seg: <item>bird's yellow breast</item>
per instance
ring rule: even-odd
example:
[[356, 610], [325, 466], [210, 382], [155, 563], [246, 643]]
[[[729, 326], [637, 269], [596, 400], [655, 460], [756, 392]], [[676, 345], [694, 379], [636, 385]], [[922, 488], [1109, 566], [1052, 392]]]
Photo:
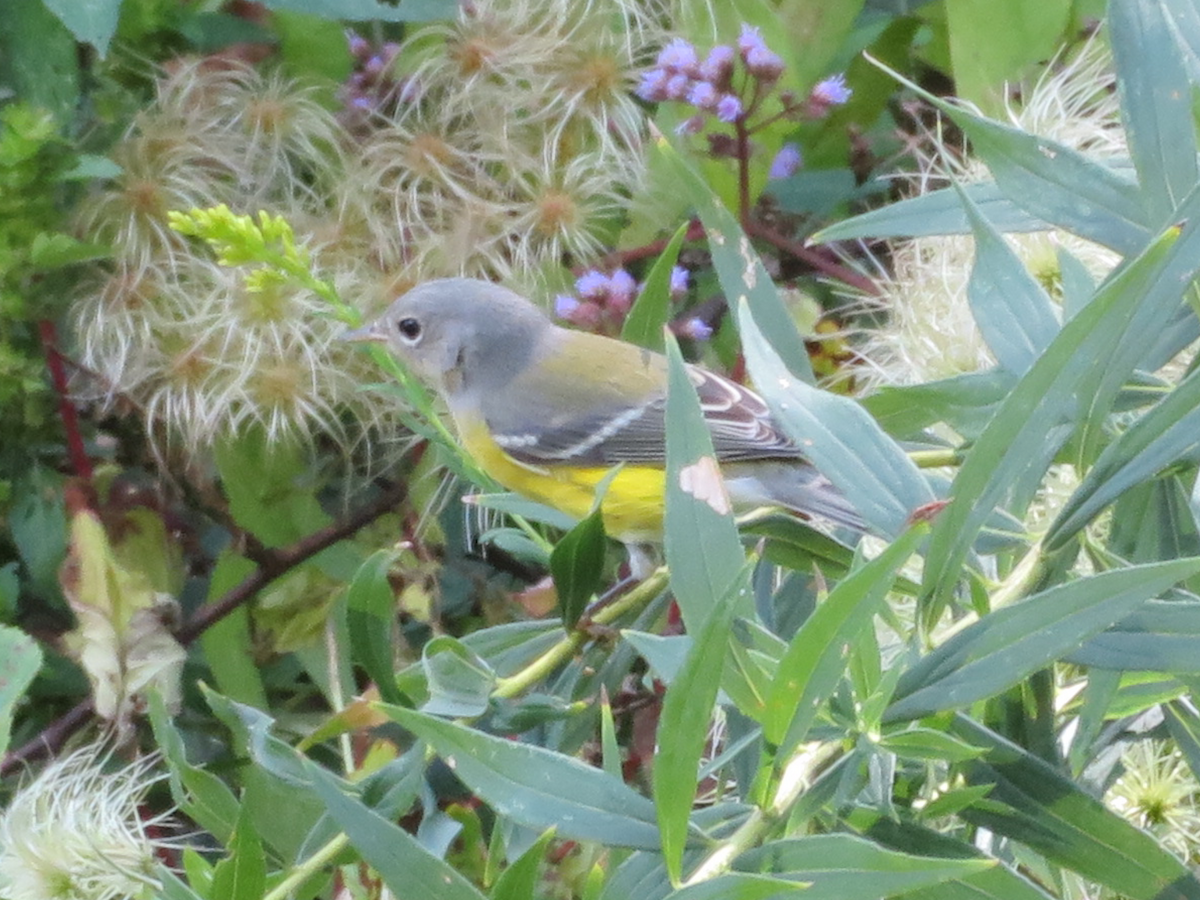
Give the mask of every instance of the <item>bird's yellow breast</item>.
[[[507, 488], [579, 519], [589, 514], [593, 506], [596, 487], [612, 469], [604, 467], [587, 467], [563, 464], [543, 467], [524, 464], [515, 460], [496, 444], [482, 421], [464, 422], [456, 422], [465, 449], [488, 475]], [[625, 542], [657, 541], [661, 539], [665, 488], [665, 474], [663, 468], [643, 465], [620, 468], [610, 483], [601, 504], [606, 533]]]

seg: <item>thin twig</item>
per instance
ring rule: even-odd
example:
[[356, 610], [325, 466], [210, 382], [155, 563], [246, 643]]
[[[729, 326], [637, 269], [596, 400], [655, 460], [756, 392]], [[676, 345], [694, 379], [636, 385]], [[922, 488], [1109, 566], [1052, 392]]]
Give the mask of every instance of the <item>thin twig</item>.
[[[215, 602], [202, 606], [190, 620], [177, 632], [176, 637], [182, 644], [190, 644], [206, 630], [249, 600], [270, 583], [301, 563], [336, 543], [352, 535], [398, 505], [407, 493], [407, 486], [399, 482], [382, 491], [378, 497], [346, 517], [301, 539], [288, 547], [269, 550], [257, 569]], [[39, 735], [19, 748], [5, 755], [0, 764], [0, 778], [23, 765], [55, 752], [81, 727], [89, 722], [94, 704], [90, 698], [81, 702], [44, 728]]]
[[60, 417], [64, 428], [67, 451], [75, 474], [90, 487], [93, 482], [93, 466], [87, 454], [81, 432], [77, 411], [69, 396], [69, 386], [63, 357], [57, 348], [57, 338], [54, 322], [48, 319], [38, 321], [38, 332], [46, 362], [58, 400]]
[[782, 251], [808, 264], [823, 274], [836, 279], [871, 296], [877, 296], [880, 292], [878, 285], [870, 278], [859, 273], [828, 258], [825, 254], [805, 246], [799, 242], [780, 234], [773, 229], [759, 221], [752, 219], [743, 226], [749, 235], [766, 241]]

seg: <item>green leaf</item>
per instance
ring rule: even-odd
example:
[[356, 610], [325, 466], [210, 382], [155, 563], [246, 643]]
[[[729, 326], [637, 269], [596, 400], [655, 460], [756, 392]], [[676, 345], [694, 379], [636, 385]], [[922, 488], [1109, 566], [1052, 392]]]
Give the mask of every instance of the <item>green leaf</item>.
[[101, 59], [106, 57], [108, 47], [117, 27], [122, 0], [42, 0], [46, 6], [71, 32], [77, 41], [90, 44], [96, 49]]
[[1059, 326], [1050, 298], [1003, 238], [982, 216], [964, 191], [959, 192], [973, 229], [975, 240], [975, 260], [968, 286], [968, 297], [972, 314], [987, 344], [1003, 367], [1018, 376], [1028, 370], [1057, 334]]
[[1172, 463], [1200, 447], [1200, 369], [1193, 372], [1165, 397], [1107, 446], [1059, 512], [1044, 538], [1047, 553], [1060, 548], [1121, 494], [1154, 475]]
[[542, 748], [494, 737], [411, 710], [381, 704], [380, 710], [430, 745], [452, 767], [457, 777], [501, 814], [528, 827], [541, 830], [554, 826], [561, 837], [598, 841], [609, 845], [658, 850], [660, 843], [654, 804], [620, 781], [573, 758]]
[[842, 492], [870, 525], [891, 536], [899, 533], [914, 509], [935, 499], [927, 482], [901, 448], [881, 430], [861, 406], [849, 398], [817, 389], [794, 378], [765, 338], [747, 304], [740, 303], [737, 312], [748, 369], [786, 434], [799, 444], [816, 467]]
[[971, 373], [918, 385], [884, 386], [876, 393], [862, 399], [862, 404], [888, 433], [900, 437], [915, 435], [929, 426], [943, 421], [965, 438], [974, 439], [983, 431], [1003, 400], [1009, 395], [1017, 379], [1012, 374], [999, 369], [986, 372]]
[[260, 900], [265, 889], [266, 879], [266, 863], [262, 843], [255, 830], [246, 811], [242, 810], [228, 844], [229, 856], [215, 865], [210, 896], [237, 900]]
[[544, 833], [501, 873], [489, 895], [490, 900], [528, 900], [537, 896], [540, 869], [555, 833], [551, 830]]
[[1095, 635], [1178, 582], [1200, 572], [1200, 558], [1191, 558], [1110, 571], [1057, 586], [1013, 605], [992, 612], [961, 631], [917, 662], [901, 679], [893, 702], [885, 715], [885, 721], [893, 722], [957, 708], [998, 694], [1077, 647], [1084, 640]]
[[397, 22], [422, 22], [453, 18], [457, 8], [456, 0], [399, 0], [395, 4], [381, 0], [265, 0], [265, 5], [272, 9], [293, 11], [335, 20]]
[[1128, 257], [1141, 251], [1153, 238], [1137, 183], [1098, 161], [1067, 146], [973, 114], [929, 94], [894, 71], [891, 75], [945, 113], [969, 137], [973, 151], [987, 164], [1001, 190], [1028, 213], [1041, 220], [1111, 248]]
[[690, 226], [690, 222], [684, 222], [678, 228], [647, 275], [642, 289], [626, 318], [621, 333], [621, 339], [658, 352], [664, 352], [664, 328], [670, 318], [670, 284], [671, 274]]
[[[721, 599], [729, 593], [743, 567], [745, 557], [737, 533], [728, 497], [697, 396], [675, 341], [667, 341], [668, 391], [666, 414], [666, 479], [664, 533], [665, 553], [670, 570], [671, 586], [689, 631], [699, 633]], [[736, 614], [748, 614], [752, 606], [748, 601]]]
[[378, 688], [381, 696], [387, 702], [400, 702], [402, 698], [396, 686], [394, 637], [397, 611], [397, 602], [388, 577], [395, 558], [390, 550], [378, 550], [360, 566], [348, 588], [346, 617], [350, 641], [351, 657], [356, 664], [360, 665]]
[[737, 220], [700, 176], [676, 150], [660, 137], [656, 142], [657, 157], [666, 162], [674, 180], [687, 195], [703, 223], [718, 278], [730, 310], [745, 299], [755, 318], [770, 336], [770, 344], [790, 369], [806, 382], [813, 382], [812, 370], [804, 343], [791, 316], [780, 299], [774, 283]]
[[272, 30], [278, 35], [280, 57], [289, 71], [301, 77], [327, 79], [331, 82], [342, 82], [349, 76], [354, 67], [342, 23], [308, 14], [277, 9], [271, 19]]
[[457, 639], [443, 635], [430, 640], [422, 650], [422, 666], [425, 671], [430, 697], [421, 707], [423, 712], [434, 715], [468, 718], [482, 715], [487, 709], [491, 693], [496, 681], [495, 673], [482, 659]]
[[744, 565], [742, 574], [704, 622], [678, 674], [666, 692], [657, 729], [657, 750], [653, 773], [653, 793], [666, 867], [673, 884], [681, 880], [683, 854], [691, 834], [690, 815], [695, 802], [700, 760], [708, 739], [713, 712], [723, 672], [722, 660], [725, 656], [735, 609], [746, 605], [745, 598], [750, 596], [749, 574]]
[[1046, 224], [1023, 210], [1007, 197], [993, 181], [929, 191], [834, 223], [816, 232], [810, 240], [815, 243], [862, 238], [899, 238], [969, 234], [972, 229], [958, 191], [965, 192], [974, 204], [982, 217], [1001, 233], [1045, 231]]
[[1174, 600], [1168, 601], [1151, 600], [1110, 628], [1090, 639], [1064, 658], [1070, 662], [1095, 668], [1115, 670], [1190, 673], [1200, 671], [1200, 603]]
[[[42, 0], [9, 0], [4, 5], [3, 25], [0, 29], [0, 86], [11, 86], [18, 97], [32, 106], [50, 111], [60, 128], [73, 121], [80, 95], [80, 76], [79, 57], [74, 37]], [[58, 0], [59, 4], [65, 7], [76, 5], [72, 0]]]
[[1175, 210], [1200, 179], [1192, 105], [1192, 92], [1178, 87], [1188, 85], [1188, 74], [1184, 65], [1172, 18], [1167, 12], [1165, 0], [1124, 0], [1108, 4], [1109, 29], [1125, 135], [1138, 175], [1138, 180], [1151, 224], [1165, 225], [1173, 221]]
[[766, 740], [781, 747], [784, 756], [805, 737], [821, 706], [833, 691], [845, 670], [847, 650], [860, 630], [871, 627], [874, 615], [882, 607], [897, 571], [910, 557], [929, 531], [927, 526], [919, 524], [902, 535], [881, 554], [842, 580], [804, 623], [788, 646], [781, 660], [767, 700], [763, 724]]
[[[1125, 364], [1127, 356], [1118, 359], [1121, 341], [1142, 340], [1134, 332], [1135, 322], [1154, 308], [1176, 307], [1179, 302], [1179, 286], [1191, 277], [1200, 248], [1200, 233], [1193, 222], [1180, 238], [1172, 228], [1135, 260], [1109, 279], [1089, 305], [1065, 325], [1045, 353], [1021, 379], [967, 455], [955, 479], [951, 504], [937, 518], [926, 560], [924, 582], [926, 591], [936, 599], [930, 614], [935, 614], [959, 577], [968, 550], [980, 526], [1005, 495], [1014, 498], [1013, 505], [1023, 508], [1070, 431], [1067, 424], [1089, 414], [1099, 419], [1116, 394], [1102, 385], [1111, 376], [1116, 388], [1136, 363]], [[1098, 358], [1107, 361], [1104, 367], [1095, 365]]]
[[[601, 512], [598, 504], [590, 514], [581, 520], [559, 540], [550, 555], [550, 570], [558, 597], [564, 626], [569, 632], [575, 626], [588, 604], [601, 586], [607, 549], [607, 541]], [[602, 497], [608, 481], [617, 470], [613, 470], [597, 490], [597, 498]]]
[[858, 837], [844, 834], [830, 834], [772, 841], [735, 859], [734, 868], [740, 871], [764, 871], [785, 875], [790, 879], [812, 883], [804, 896], [813, 900], [843, 900], [850, 897], [889, 897], [986, 871], [996, 865], [995, 860], [917, 856], [888, 849]]
[[[259, 668], [255, 663], [249, 611], [242, 605], [204, 631], [200, 636], [199, 643], [217, 686], [222, 693], [238, 701], [263, 709], [269, 708], [269, 704]], [[255, 564], [226, 548], [218, 557], [209, 580], [207, 600], [213, 603], [258, 569]]]
[[953, 719], [952, 732], [967, 743], [989, 749], [986, 759], [964, 764], [962, 770], [971, 785], [992, 785], [987, 801], [961, 813], [967, 821], [1025, 845], [1050, 860], [1133, 900], [1195, 900], [1200, 897], [1200, 884], [1181, 862], [1159, 845], [1158, 841], [1111, 811], [1046, 762], [960, 714]]
[[6, 752], [10, 740], [13, 711], [41, 667], [42, 661], [41, 651], [33, 639], [18, 629], [0, 625], [0, 757]]
[[30, 264], [39, 270], [51, 270], [111, 257], [113, 250], [103, 245], [82, 242], [66, 234], [59, 232], [52, 233], [42, 232], [35, 237], [30, 247]]
[[796, 894], [804, 896], [808, 887], [806, 883], [767, 876], [742, 873], [728, 873], [682, 888], [667, 895], [672, 900], [764, 900]]
[[922, 727], [913, 727], [905, 730], [884, 735], [878, 742], [883, 749], [905, 759], [953, 762], [959, 762], [980, 757], [985, 751], [941, 731]]
[[227, 845], [240, 816], [240, 804], [227, 785], [212, 773], [190, 764], [187, 760], [182, 737], [168, 716], [161, 695], [154, 693], [150, 695], [149, 714], [157, 745], [167, 761], [169, 771], [171, 794], [179, 809], [220, 842]]
[[439, 900], [482, 900], [483, 895], [447, 863], [433, 855], [405, 830], [343, 793], [334, 777], [306, 759], [303, 764], [312, 791], [324, 804], [326, 810], [346, 835], [352, 845], [397, 897], [435, 897]]

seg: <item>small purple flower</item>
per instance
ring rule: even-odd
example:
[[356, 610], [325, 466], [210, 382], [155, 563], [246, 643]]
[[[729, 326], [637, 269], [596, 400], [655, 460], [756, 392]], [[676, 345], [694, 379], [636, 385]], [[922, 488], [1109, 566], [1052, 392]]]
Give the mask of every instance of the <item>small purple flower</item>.
[[790, 177], [798, 170], [802, 162], [802, 157], [799, 147], [793, 143], [786, 143], [775, 156], [769, 168], [768, 177], [772, 179], [781, 179]]
[[708, 341], [713, 335], [713, 327], [698, 317], [693, 317], [682, 324], [679, 330], [681, 335], [696, 341]]
[[699, 70], [700, 77], [707, 81], [717, 84], [727, 80], [733, 69], [736, 53], [733, 47], [726, 45], [716, 45], [709, 53]]
[[774, 82], [783, 74], [784, 64], [782, 58], [764, 46], [752, 48], [745, 56], [745, 60], [748, 71], [754, 76], [763, 81]]
[[743, 24], [737, 43], [738, 48], [742, 56], [743, 60], [747, 60], [750, 53], [755, 50], [766, 50], [767, 48], [758, 28]]
[[681, 74], [677, 74], [670, 77], [663, 88], [667, 99], [676, 100], [683, 100], [686, 96], [690, 89], [692, 81], [687, 75]]
[[637, 290], [636, 280], [627, 272], [623, 269], [619, 269], [609, 277], [609, 302], [619, 306], [630, 304]]
[[724, 122], [731, 123], [737, 120], [742, 114], [743, 110], [740, 99], [735, 95], [730, 93], [722, 96], [717, 105], [716, 112], [718, 118]]
[[698, 61], [695, 47], [683, 38], [676, 38], [664, 47], [657, 58], [656, 65], [673, 73], [689, 73], [695, 70]]
[[375, 105], [374, 101], [369, 97], [358, 95], [351, 99], [350, 104], [353, 108], [368, 112], [374, 109]]
[[382, 56], [375, 54], [370, 57], [365, 63], [363, 67], [364, 71], [370, 76], [378, 76], [385, 70], [385, 61]]
[[839, 74], [819, 82], [813, 89], [810, 95], [811, 101], [824, 105], [838, 105], [846, 103], [851, 97], [853, 92], [846, 84], [844, 74]]
[[370, 55], [371, 49], [370, 44], [366, 39], [355, 33], [347, 31], [348, 49], [352, 56], [360, 60], [365, 58]]
[[668, 98], [666, 87], [670, 77], [665, 69], [655, 68], [642, 73], [640, 83], [635, 91], [636, 95], [649, 102], [657, 102]]
[[684, 120], [675, 127], [674, 132], [679, 135], [685, 135], [696, 134], [703, 130], [705, 123], [705, 119], [703, 115], [696, 115]]
[[581, 302], [573, 296], [564, 294], [560, 294], [555, 297], [554, 307], [555, 315], [559, 318], [568, 320], [578, 311]]
[[698, 81], [693, 84], [686, 97], [688, 103], [709, 112], [715, 111], [720, 97], [714, 86], [706, 81]]
[[670, 274], [669, 289], [670, 296], [676, 297], [685, 294], [688, 287], [689, 273], [687, 269], [680, 266], [674, 266]]
[[597, 299], [607, 296], [610, 289], [610, 280], [608, 276], [597, 270], [589, 270], [577, 279], [575, 287], [580, 296], [589, 299]]

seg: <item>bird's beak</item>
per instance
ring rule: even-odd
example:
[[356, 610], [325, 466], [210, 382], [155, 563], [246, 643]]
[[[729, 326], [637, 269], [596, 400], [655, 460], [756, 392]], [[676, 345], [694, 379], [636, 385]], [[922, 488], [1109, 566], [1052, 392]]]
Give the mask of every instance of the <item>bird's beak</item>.
[[338, 336], [341, 341], [360, 343], [364, 342], [383, 343], [387, 340], [378, 321], [376, 321], [359, 328], [347, 331]]

